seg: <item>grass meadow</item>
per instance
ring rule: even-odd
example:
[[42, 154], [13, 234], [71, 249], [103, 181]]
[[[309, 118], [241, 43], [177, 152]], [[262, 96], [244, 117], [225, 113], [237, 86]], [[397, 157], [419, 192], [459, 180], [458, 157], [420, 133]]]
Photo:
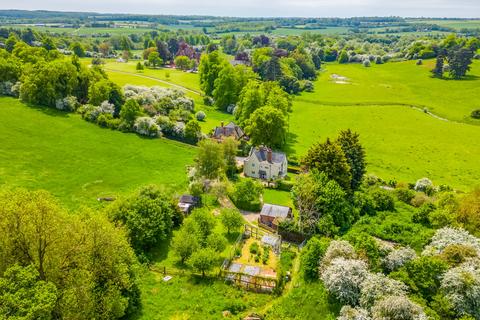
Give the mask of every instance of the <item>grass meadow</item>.
[[0, 184], [48, 190], [68, 206], [73, 207], [81, 205], [97, 205], [96, 198], [100, 196], [114, 196], [131, 191], [143, 185], [152, 183], [165, 185], [175, 190], [186, 188], [186, 166], [192, 164], [196, 152], [193, 147], [165, 139], [146, 139], [134, 134], [127, 134], [103, 128], [83, 120], [77, 115], [64, 113], [53, 109], [29, 107], [15, 99], [3, 97], [0, 100], [0, 117], [1, 121], [0, 132]]
[[[303, 156], [311, 144], [327, 137], [335, 137], [340, 130], [350, 128], [360, 133], [362, 142], [366, 149], [368, 165], [368, 171], [385, 179], [395, 179], [399, 181], [414, 181], [424, 176], [429, 177], [437, 184], [449, 184], [457, 188], [468, 190], [478, 183], [480, 168], [480, 126], [473, 124], [480, 124], [467, 118], [466, 114], [476, 107], [480, 106], [480, 92], [477, 88], [480, 84], [480, 63], [476, 62], [468, 79], [460, 81], [434, 79], [429, 77], [430, 61], [423, 66], [416, 66], [414, 62], [393, 63], [365, 68], [360, 65], [327, 64], [315, 84], [315, 92], [303, 94], [295, 98], [292, 114], [290, 116], [290, 134], [288, 150], [290, 155], [299, 158]], [[349, 78], [346, 84], [335, 83], [331, 78], [332, 73]], [[453, 121], [447, 121], [436, 118], [421, 111], [424, 107], [438, 115]], [[414, 109], [408, 105], [416, 106], [420, 109]]]
[[[415, 61], [388, 63], [381, 65], [372, 64], [371, 68], [366, 68], [359, 64], [342, 64], [334, 63], [325, 65], [316, 83], [315, 93], [300, 97], [296, 100], [303, 100], [314, 101], [319, 104], [348, 105], [367, 104], [374, 105], [389, 105], [402, 104], [413, 105], [421, 108], [425, 108], [441, 117], [451, 120], [465, 122], [480, 125], [480, 121], [471, 119], [469, 114], [475, 109], [480, 108], [480, 61], [474, 61], [472, 69], [464, 80], [453, 80], [432, 78], [430, 71], [434, 67], [435, 60], [426, 60], [422, 66], [417, 66]], [[331, 75], [339, 75], [347, 78], [346, 84], [341, 84], [334, 82]]]

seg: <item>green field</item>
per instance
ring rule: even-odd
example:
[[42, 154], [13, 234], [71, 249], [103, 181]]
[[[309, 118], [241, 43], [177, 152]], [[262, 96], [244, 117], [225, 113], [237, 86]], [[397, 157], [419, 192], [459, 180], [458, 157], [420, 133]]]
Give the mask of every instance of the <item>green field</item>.
[[[477, 88], [480, 83], [476, 76], [480, 70], [480, 63], [476, 63], [470, 80], [459, 81], [431, 79], [428, 75], [428, 66], [415, 66], [413, 61], [403, 63], [391, 63], [370, 68], [350, 64], [346, 65], [328, 64], [316, 83], [314, 93], [305, 93], [294, 100], [293, 112], [290, 117], [290, 155], [303, 156], [310, 145], [319, 139], [336, 136], [339, 130], [350, 128], [360, 133], [362, 142], [366, 149], [369, 172], [387, 179], [395, 179], [399, 181], [413, 181], [425, 176], [430, 177], [437, 184], [449, 184], [455, 187], [466, 189], [478, 184], [478, 173], [480, 169], [480, 127], [471, 124], [442, 120], [422, 112], [421, 108], [426, 107], [434, 113], [454, 120], [471, 122], [462, 115], [480, 104], [480, 93]], [[331, 78], [330, 74], [338, 74], [348, 78], [348, 84], [335, 83]], [[412, 108], [406, 105], [417, 105], [421, 110]]]
[[[415, 61], [411, 61], [373, 65], [368, 69], [359, 64], [326, 64], [316, 84], [315, 93], [309, 96], [307, 100], [314, 100], [318, 103], [325, 104], [343, 105], [370, 104], [404, 104], [416, 106], [423, 109], [425, 106], [430, 111], [441, 117], [456, 121], [466, 122], [480, 125], [480, 121], [471, 119], [470, 114], [472, 110], [480, 108], [480, 61], [475, 61], [470, 72], [464, 80], [451, 80], [432, 78], [430, 72], [433, 67], [434, 60], [424, 61], [423, 66], [417, 66]], [[347, 84], [336, 83], [331, 77], [335, 74], [348, 78]]]
[[469, 20], [464, 19], [466, 20], [460, 19], [462, 20], [454, 19], [437, 20], [433, 19], [424, 20], [412, 19], [414, 20], [410, 20], [410, 22], [418, 23], [435, 24], [446, 27], [450, 27], [458, 30], [463, 29], [475, 29], [480, 28], [480, 21], [479, 19]]
[[78, 115], [68, 114], [51, 109], [28, 107], [15, 99], [3, 97], [0, 100], [0, 117], [1, 121], [0, 132], [0, 184], [48, 190], [68, 206], [95, 205], [98, 196], [115, 196], [132, 190], [149, 183], [164, 184], [176, 189], [183, 189], [186, 185], [186, 166], [192, 164], [195, 152], [193, 147], [165, 139], [146, 139], [134, 134], [127, 134], [102, 128], [81, 119]]

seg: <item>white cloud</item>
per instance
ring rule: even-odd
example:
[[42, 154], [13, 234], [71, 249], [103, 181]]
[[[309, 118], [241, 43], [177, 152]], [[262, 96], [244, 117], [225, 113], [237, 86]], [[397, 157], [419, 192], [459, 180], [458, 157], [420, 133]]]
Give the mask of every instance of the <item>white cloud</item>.
[[41, 9], [50, 10], [128, 13], [163, 14], [185, 14], [208, 15], [241, 16], [298, 16], [321, 17], [378, 16], [406, 16], [451, 17], [474, 17], [480, 15], [480, 0], [474, 0], [84, 0], [80, 1], [50, 0], [41, 1], [35, 0], [1, 0], [0, 9], [17, 9], [36, 10]]

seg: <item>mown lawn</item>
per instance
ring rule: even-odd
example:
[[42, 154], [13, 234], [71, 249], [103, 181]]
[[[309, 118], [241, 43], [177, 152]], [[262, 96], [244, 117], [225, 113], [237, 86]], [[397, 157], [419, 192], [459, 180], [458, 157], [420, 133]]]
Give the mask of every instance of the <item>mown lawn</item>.
[[169, 68], [164, 68], [154, 69], [146, 68], [140, 72], [136, 72], [136, 66], [139, 61], [132, 60], [126, 63], [119, 63], [115, 61], [111, 60], [107, 60], [107, 62], [103, 67], [108, 70], [113, 70], [127, 72], [136, 73], [147, 76], [153, 77], [179, 85], [198, 92], [201, 93], [200, 87], [199, 78], [198, 74], [194, 73], [184, 72], [180, 70]]
[[96, 198], [100, 196], [114, 196], [130, 191], [148, 183], [164, 184], [174, 189], [183, 189], [186, 185], [186, 166], [192, 164], [196, 152], [193, 147], [165, 139], [146, 139], [132, 133], [123, 133], [102, 128], [83, 120], [77, 115], [60, 112], [53, 109], [34, 107], [29, 107], [15, 99], [0, 97], [0, 185], [19, 186], [35, 189], [47, 189], [68, 206], [93, 205], [97, 204]]
[[[425, 107], [432, 112], [447, 119], [480, 125], [480, 121], [471, 119], [470, 114], [472, 110], [480, 108], [480, 61], [475, 61], [466, 78], [462, 80], [452, 80], [432, 78], [430, 71], [434, 67], [435, 60], [426, 60], [422, 66], [417, 66], [415, 61], [397, 62], [392, 62], [381, 65], [372, 64], [371, 68], [366, 68], [359, 64], [343, 64], [333, 63], [325, 64], [324, 68], [315, 84], [315, 92], [298, 98], [299, 102], [304, 100], [311, 101], [321, 104], [345, 105], [360, 104], [382, 105], [401, 104], [415, 105], [421, 108]], [[347, 84], [336, 83], [332, 78], [333, 74], [339, 75], [348, 78]]]

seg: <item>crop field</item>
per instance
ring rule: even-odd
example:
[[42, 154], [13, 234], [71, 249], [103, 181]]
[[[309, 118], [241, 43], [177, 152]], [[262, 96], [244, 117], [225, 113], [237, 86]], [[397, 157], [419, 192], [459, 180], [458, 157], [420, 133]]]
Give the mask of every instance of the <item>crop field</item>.
[[480, 28], [480, 19], [468, 20], [457, 20], [453, 19], [449, 20], [420, 20], [414, 19], [416, 20], [412, 20], [409, 22], [419, 23], [436, 24], [441, 26], [454, 28], [458, 30], [463, 29], [473, 29]]
[[186, 166], [192, 164], [195, 152], [193, 147], [165, 139], [146, 139], [133, 134], [127, 134], [102, 128], [83, 120], [77, 115], [68, 114], [51, 109], [28, 107], [15, 99], [3, 97], [0, 100], [0, 117], [2, 121], [0, 128], [0, 184], [48, 190], [70, 207], [75, 207], [81, 204], [96, 205], [98, 196], [115, 196], [132, 190], [149, 183], [163, 184], [174, 189], [186, 187]]

